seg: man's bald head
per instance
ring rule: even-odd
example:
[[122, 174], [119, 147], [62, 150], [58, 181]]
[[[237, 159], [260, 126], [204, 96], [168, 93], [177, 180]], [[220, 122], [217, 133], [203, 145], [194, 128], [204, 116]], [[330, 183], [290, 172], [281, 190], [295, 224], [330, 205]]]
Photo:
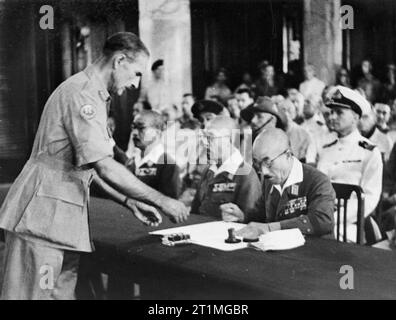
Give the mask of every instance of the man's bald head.
[[289, 139], [287, 135], [283, 130], [276, 128], [271, 128], [260, 133], [254, 142], [253, 147], [253, 155], [254, 159], [261, 161], [265, 158], [273, 159], [272, 158], [277, 156], [280, 153], [288, 149], [290, 145], [289, 143]]
[[253, 146], [253, 155], [255, 168], [260, 171], [264, 178], [273, 184], [283, 184], [287, 179], [291, 171], [293, 163], [293, 158], [290, 149], [289, 139], [285, 132], [280, 129], [274, 128], [273, 129], [269, 129], [261, 133], [256, 139]]

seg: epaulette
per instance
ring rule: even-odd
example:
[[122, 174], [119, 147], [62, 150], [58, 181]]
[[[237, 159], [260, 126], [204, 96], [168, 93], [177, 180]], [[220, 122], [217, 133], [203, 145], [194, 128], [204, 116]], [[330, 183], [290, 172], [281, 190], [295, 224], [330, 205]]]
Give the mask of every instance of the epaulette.
[[337, 139], [332, 142], [328, 144], [323, 145], [323, 148], [327, 148], [337, 143], [338, 140]]
[[360, 141], [359, 142], [359, 146], [370, 151], [375, 150], [373, 149], [377, 146], [372, 144], [371, 144], [366, 141], [362, 140]]

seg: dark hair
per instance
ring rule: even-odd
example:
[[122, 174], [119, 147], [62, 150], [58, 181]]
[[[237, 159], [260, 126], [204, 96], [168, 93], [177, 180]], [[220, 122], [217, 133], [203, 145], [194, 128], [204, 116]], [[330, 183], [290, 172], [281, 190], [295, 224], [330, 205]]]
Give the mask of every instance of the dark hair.
[[240, 88], [242, 89], [238, 89], [236, 93], [236, 94], [240, 94], [247, 93], [251, 99], [252, 97], [253, 99], [253, 94], [251, 90], [247, 88]]
[[140, 39], [140, 38], [133, 33], [129, 32], [118, 32], [109, 37], [106, 41], [103, 48], [103, 53], [107, 58], [111, 57], [114, 53], [118, 51], [122, 52], [132, 59], [135, 59], [137, 55], [142, 53], [148, 56], [150, 55], [148, 50], [144, 43]]
[[161, 66], [165, 65], [164, 64], [164, 60], [163, 59], [159, 59], [155, 61], [152, 65], [151, 70], [154, 71]]

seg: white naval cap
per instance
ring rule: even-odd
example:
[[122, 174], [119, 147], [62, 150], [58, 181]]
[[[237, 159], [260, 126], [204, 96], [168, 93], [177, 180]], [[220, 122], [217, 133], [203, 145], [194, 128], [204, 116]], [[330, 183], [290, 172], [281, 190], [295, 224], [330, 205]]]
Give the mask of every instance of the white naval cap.
[[331, 88], [327, 94], [325, 101], [325, 105], [330, 108], [337, 107], [345, 108], [350, 109], [357, 113], [361, 117], [362, 115], [370, 113], [372, 109], [370, 102], [359, 93], [349, 88], [342, 86], [336, 86]]

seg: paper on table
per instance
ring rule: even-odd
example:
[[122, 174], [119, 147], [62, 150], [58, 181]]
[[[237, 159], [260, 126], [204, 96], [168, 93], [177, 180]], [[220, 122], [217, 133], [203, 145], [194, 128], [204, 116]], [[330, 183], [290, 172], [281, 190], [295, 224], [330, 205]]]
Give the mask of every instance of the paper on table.
[[286, 250], [296, 248], [300, 246], [304, 245], [305, 241], [304, 237], [301, 232], [298, 228], [291, 229], [281, 230], [270, 232], [260, 236], [259, 241], [251, 244], [254, 248], [265, 251], [272, 250]]
[[249, 245], [244, 242], [233, 244], [229, 244], [224, 241], [228, 236], [228, 229], [231, 228], [238, 230], [245, 226], [245, 224], [237, 223], [233, 222], [215, 221], [217, 222], [211, 222], [179, 227], [155, 231], [148, 233], [154, 235], [161, 235], [163, 236], [175, 233], [185, 233], [190, 235], [191, 242], [199, 245], [213, 248], [224, 251], [231, 251], [239, 249], [245, 248]]

